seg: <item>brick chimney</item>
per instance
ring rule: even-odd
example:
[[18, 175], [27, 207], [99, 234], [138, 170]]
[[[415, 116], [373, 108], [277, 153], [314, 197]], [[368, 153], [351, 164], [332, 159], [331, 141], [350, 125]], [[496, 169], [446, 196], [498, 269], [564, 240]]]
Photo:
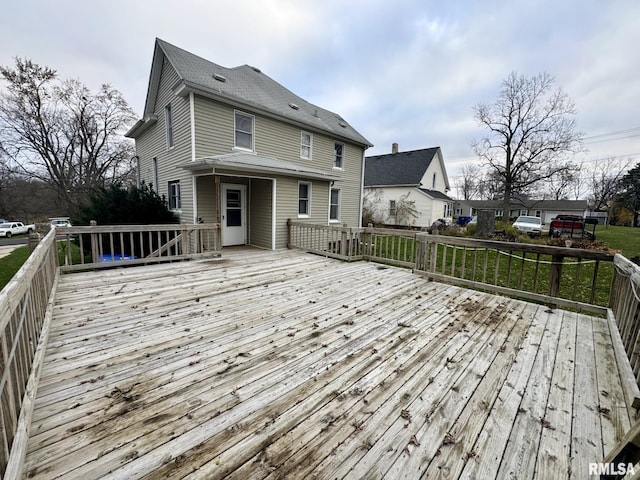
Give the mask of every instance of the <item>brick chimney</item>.
[[393, 143], [392, 146], [392, 154], [394, 154], [398, 153], [398, 143]]

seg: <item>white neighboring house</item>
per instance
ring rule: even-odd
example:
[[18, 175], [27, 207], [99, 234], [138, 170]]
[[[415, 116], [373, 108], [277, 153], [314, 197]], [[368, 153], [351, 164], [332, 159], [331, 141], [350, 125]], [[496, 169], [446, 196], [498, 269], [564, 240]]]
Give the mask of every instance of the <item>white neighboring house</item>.
[[[454, 201], [445, 193], [451, 190], [440, 147], [435, 147], [398, 153], [398, 145], [394, 142], [391, 154], [378, 155], [365, 158], [364, 197], [370, 200], [375, 199], [377, 220], [389, 225], [406, 225], [418, 227], [428, 227], [439, 218], [452, 219]], [[404, 218], [398, 214], [399, 207], [403, 199], [415, 203], [415, 215]]]

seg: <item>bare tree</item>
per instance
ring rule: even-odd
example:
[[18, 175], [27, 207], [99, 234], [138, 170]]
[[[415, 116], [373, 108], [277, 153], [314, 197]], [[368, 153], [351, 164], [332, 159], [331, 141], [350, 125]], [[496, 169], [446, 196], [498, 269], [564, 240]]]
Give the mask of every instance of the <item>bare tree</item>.
[[16, 58], [14, 67], [0, 67], [0, 75], [7, 83], [6, 91], [0, 94], [0, 133], [1, 145], [14, 165], [19, 171], [54, 187], [63, 202], [70, 210], [85, 200], [88, 194], [95, 189], [127, 177], [131, 168], [131, 159], [134, 152], [132, 142], [123, 137], [124, 132], [135, 120], [135, 116], [120, 92], [107, 85], [103, 85], [95, 94], [78, 80], [58, 80], [55, 70], [41, 66], [30, 61]]
[[406, 193], [408, 194], [403, 195], [397, 200], [396, 205], [396, 221], [398, 225], [410, 226], [415, 220], [419, 216], [420, 212], [416, 208], [415, 200], [409, 200], [410, 192]]
[[574, 118], [575, 112], [573, 103], [561, 88], [553, 89], [553, 78], [545, 73], [529, 78], [513, 72], [503, 82], [497, 100], [492, 104], [479, 104], [474, 107], [474, 116], [481, 126], [489, 130], [488, 136], [479, 141], [474, 142], [473, 147], [476, 153], [499, 178], [503, 186], [503, 204], [504, 220], [508, 218], [511, 195], [523, 193], [527, 188], [562, 172], [572, 170], [572, 165], [565, 157], [579, 149], [582, 137], [576, 130]]
[[456, 183], [457, 197], [465, 200], [471, 200], [476, 199], [480, 196], [480, 192], [482, 187], [482, 175], [479, 165], [470, 164], [462, 167], [461, 171], [462, 175], [458, 179]]
[[494, 170], [489, 172], [486, 172], [480, 177], [478, 185], [478, 194], [480, 199], [487, 200], [495, 200], [503, 198], [503, 184], [500, 178]]
[[587, 180], [590, 192], [588, 199], [589, 203], [590, 209], [594, 211], [600, 211], [608, 209], [617, 195], [621, 190], [621, 181], [632, 164], [632, 160], [621, 162], [612, 158], [597, 161]]
[[368, 226], [369, 223], [374, 224], [384, 223], [385, 217], [384, 209], [382, 205], [382, 198], [383, 194], [382, 190], [375, 188], [377, 189], [365, 189], [363, 197], [363, 207], [362, 205], [363, 213], [362, 218], [363, 226]]
[[577, 185], [580, 181], [579, 169], [577, 165], [571, 165], [569, 169], [560, 171], [550, 177], [544, 181], [545, 187], [544, 186], [543, 198], [556, 200], [567, 199], [578, 190]]

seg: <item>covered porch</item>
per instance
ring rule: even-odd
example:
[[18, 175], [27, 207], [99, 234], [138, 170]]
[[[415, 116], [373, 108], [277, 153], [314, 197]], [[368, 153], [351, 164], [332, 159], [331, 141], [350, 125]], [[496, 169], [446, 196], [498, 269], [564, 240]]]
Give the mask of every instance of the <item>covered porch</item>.
[[288, 218], [299, 218], [299, 183], [309, 184], [309, 195], [313, 192], [313, 201], [309, 198], [309, 209], [304, 218], [315, 223], [328, 223], [328, 196], [330, 187], [333, 183], [341, 181], [341, 177], [315, 168], [273, 158], [247, 153], [235, 153], [205, 158], [182, 164], [180, 167], [192, 172], [194, 184], [194, 215], [200, 222], [221, 224], [222, 247], [242, 245], [249, 245], [272, 250], [286, 247], [286, 223]]

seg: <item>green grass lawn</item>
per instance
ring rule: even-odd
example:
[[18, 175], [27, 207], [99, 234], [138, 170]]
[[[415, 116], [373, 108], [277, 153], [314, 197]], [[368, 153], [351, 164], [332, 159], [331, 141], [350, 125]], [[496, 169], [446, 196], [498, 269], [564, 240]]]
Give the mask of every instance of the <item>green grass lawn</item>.
[[29, 246], [25, 245], [16, 249], [8, 255], [0, 259], [0, 291], [9, 282], [22, 266], [27, 259], [30, 253]]
[[620, 251], [626, 257], [630, 259], [640, 255], [640, 228], [616, 226], [598, 226], [596, 229], [596, 239], [605, 242], [611, 248]]

